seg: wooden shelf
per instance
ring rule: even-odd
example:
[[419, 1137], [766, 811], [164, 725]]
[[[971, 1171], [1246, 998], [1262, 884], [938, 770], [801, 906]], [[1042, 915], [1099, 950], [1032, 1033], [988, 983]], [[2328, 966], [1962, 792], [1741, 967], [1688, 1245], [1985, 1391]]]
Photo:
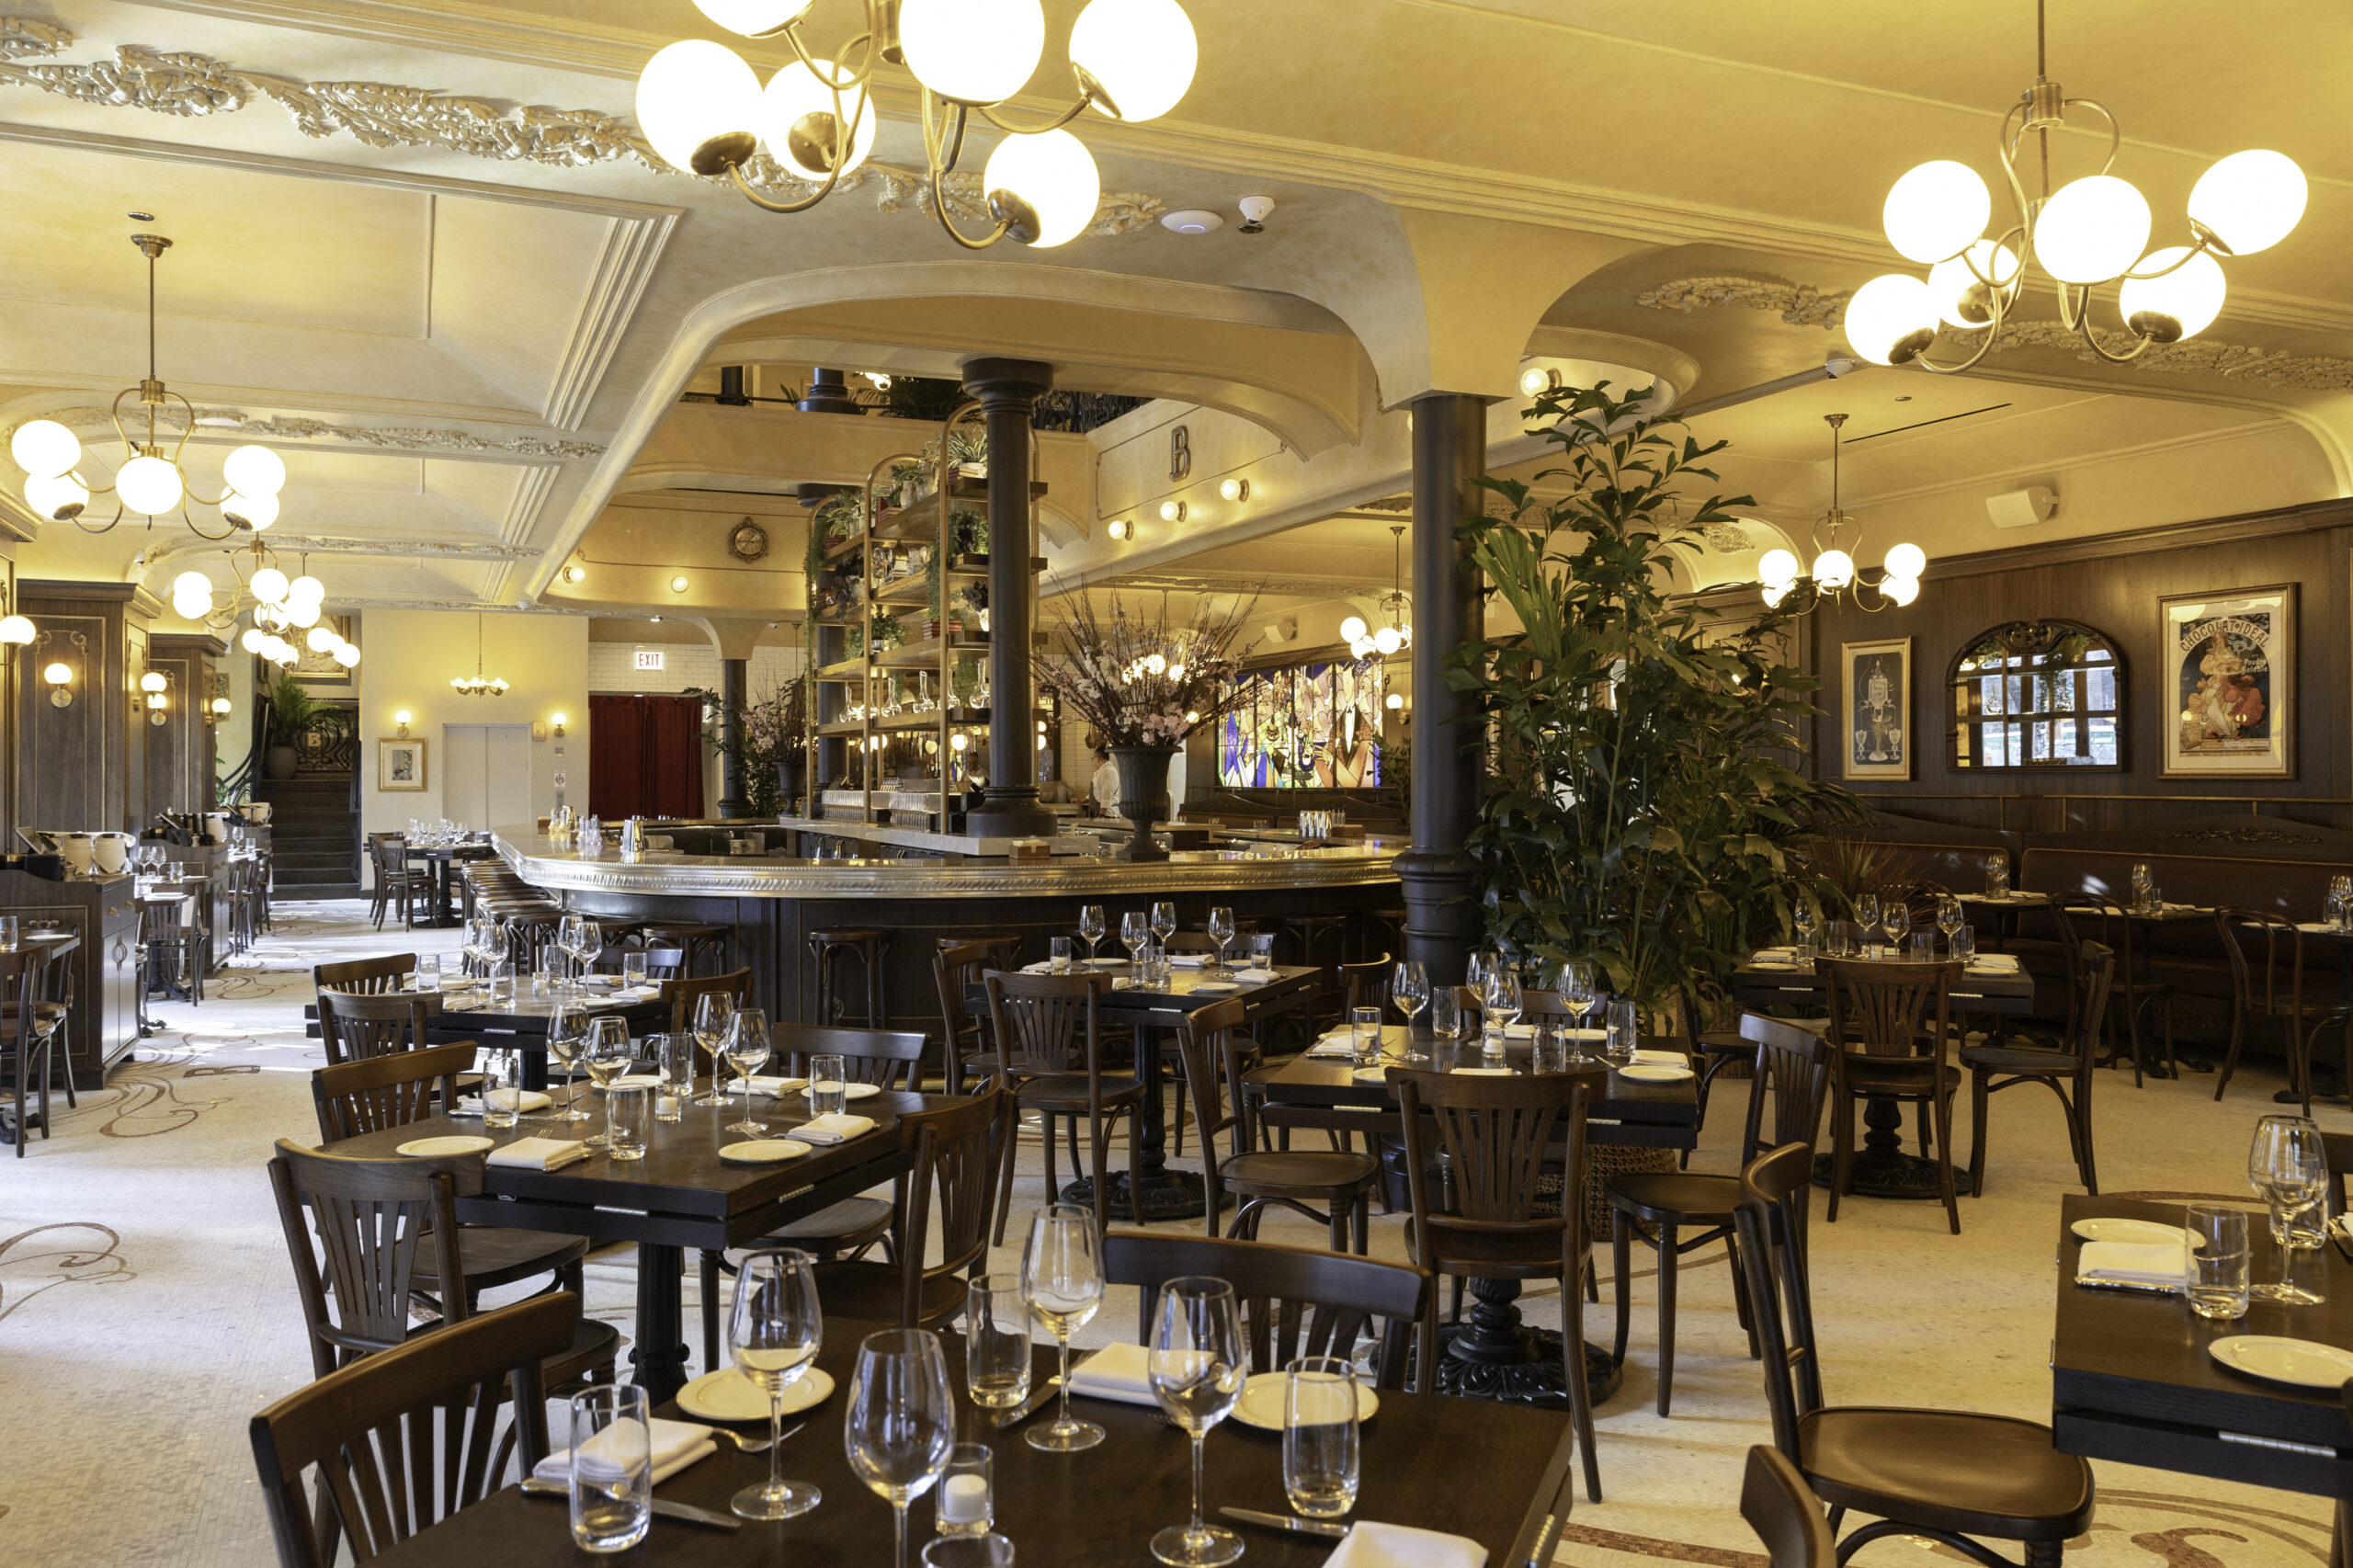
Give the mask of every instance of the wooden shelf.
[[[941, 713], [933, 711], [926, 713], [904, 713], [873, 721], [873, 730], [882, 733], [916, 732], [937, 729], [941, 720]], [[947, 721], [951, 726], [961, 729], [983, 728], [988, 722], [989, 710], [962, 709], [949, 710]], [[818, 733], [826, 736], [860, 734], [866, 727], [862, 721], [838, 721], [819, 726]]]
[[[937, 667], [943, 651], [941, 639], [926, 639], [907, 643], [881, 653], [877, 661], [879, 667], [889, 669], [915, 669]], [[971, 639], [961, 638], [947, 644], [947, 651], [956, 656], [985, 656], [990, 645], [985, 638]]]
[[[985, 506], [988, 499], [988, 480], [958, 474], [949, 484], [948, 494], [951, 501], [976, 502]], [[936, 490], [915, 496], [894, 511], [894, 515], [912, 513], [937, 503], [939, 493]], [[1050, 494], [1046, 482], [1032, 480], [1029, 488], [1033, 500]]]
[[814, 674], [814, 679], [824, 682], [864, 683], [869, 672], [865, 662], [862, 657], [820, 667]]

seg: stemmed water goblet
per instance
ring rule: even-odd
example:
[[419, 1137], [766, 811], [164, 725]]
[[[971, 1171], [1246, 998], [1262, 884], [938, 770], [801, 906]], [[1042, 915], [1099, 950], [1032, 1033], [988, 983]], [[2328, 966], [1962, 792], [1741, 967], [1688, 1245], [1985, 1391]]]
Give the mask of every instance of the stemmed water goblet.
[[712, 1078], [710, 1091], [694, 1104], [705, 1107], [723, 1108], [727, 1102], [723, 1085], [722, 1060], [729, 1019], [734, 1011], [734, 999], [723, 992], [709, 992], [698, 996], [690, 1028], [696, 1042], [710, 1059]]
[[1964, 923], [1964, 913], [1960, 900], [1952, 894], [1939, 895], [1937, 905], [1936, 923], [1945, 938], [1948, 957], [1953, 953], [1952, 944], [1955, 936]]
[[1812, 902], [1801, 898], [1792, 908], [1792, 931], [1798, 949], [1797, 956], [1802, 962], [1813, 958], [1817, 915]]
[[1105, 1289], [1092, 1210], [1074, 1205], [1056, 1203], [1035, 1216], [1021, 1264], [1021, 1290], [1033, 1315], [1054, 1335], [1060, 1349], [1059, 1415], [1051, 1426], [1029, 1427], [1025, 1437], [1030, 1447], [1051, 1452], [1072, 1452], [1092, 1448], [1104, 1440], [1106, 1431], [1099, 1425], [1074, 1419], [1070, 1413], [1070, 1344], [1073, 1335], [1093, 1318], [1100, 1305]]
[[1859, 929], [1857, 935], [1864, 958], [1876, 957], [1877, 945], [1874, 932], [1881, 923], [1881, 905], [1878, 894], [1859, 894], [1855, 901], [1855, 912]]
[[1392, 979], [1391, 1000], [1405, 1018], [1405, 1049], [1402, 1060], [1409, 1063], [1430, 1060], [1427, 1053], [1418, 1051], [1414, 1044], [1414, 1020], [1429, 999], [1429, 984], [1424, 966], [1419, 961], [1407, 960], [1397, 962]]
[[1147, 1352], [1148, 1375], [1154, 1396], [1170, 1421], [1187, 1430], [1192, 1443], [1192, 1515], [1188, 1525], [1166, 1527], [1153, 1537], [1149, 1546], [1157, 1561], [1181, 1568], [1217, 1568], [1243, 1556], [1244, 1545], [1233, 1532], [1204, 1522], [1204, 1441], [1209, 1429], [1227, 1418], [1240, 1399], [1247, 1369], [1233, 1288], [1227, 1280], [1203, 1276], [1169, 1279], [1161, 1289]]
[[767, 1062], [773, 1048], [763, 1008], [736, 1008], [729, 1017], [723, 1048], [728, 1064], [743, 1076], [743, 1120], [728, 1124], [727, 1130], [756, 1138], [768, 1131], [767, 1123], [755, 1119], [752, 1113], [753, 1074]]
[[1165, 949], [1168, 937], [1178, 928], [1175, 903], [1166, 901], [1160, 901], [1153, 903], [1150, 914], [1150, 928], [1161, 947]]
[[1207, 933], [1217, 945], [1217, 968], [1222, 972], [1227, 969], [1226, 949], [1236, 934], [1236, 928], [1233, 909], [1225, 906], [1215, 906], [1210, 910], [1207, 925]]
[[1484, 1020], [1483, 1055], [1497, 1056], [1503, 1054], [1507, 1028], [1520, 1015], [1524, 1004], [1518, 972], [1507, 963], [1498, 961], [1489, 964], [1483, 984]]
[[1578, 1034], [1570, 1037], [1567, 1057], [1570, 1065], [1581, 1065], [1592, 1060], [1582, 1035], [1588, 1016], [1601, 1000], [1596, 989], [1594, 965], [1588, 960], [1569, 960], [1563, 965], [1560, 980], [1560, 997], [1574, 1015]]
[[1132, 967], [1141, 949], [1147, 945], [1149, 937], [1149, 922], [1145, 912], [1129, 911], [1122, 914], [1120, 937], [1129, 954], [1129, 964]]
[[919, 1329], [892, 1329], [870, 1335], [860, 1345], [845, 1412], [845, 1448], [851, 1469], [868, 1486], [893, 1505], [895, 1523], [896, 1568], [907, 1568], [907, 1508], [914, 1498], [931, 1489], [947, 1468], [955, 1441], [956, 1411], [939, 1340], [932, 1332]]
[[590, 1019], [586, 1008], [576, 1002], [560, 1002], [551, 1013], [547, 1036], [547, 1052], [550, 1059], [567, 1073], [567, 1092], [563, 1110], [554, 1119], [574, 1124], [591, 1119], [589, 1113], [578, 1107], [574, 1085], [569, 1082], [569, 1073], [579, 1064], [588, 1039]]
[[732, 1499], [731, 1510], [740, 1517], [765, 1521], [790, 1518], [813, 1509], [822, 1499], [820, 1489], [807, 1483], [784, 1479], [781, 1474], [781, 1426], [785, 1392], [813, 1366], [823, 1337], [823, 1313], [810, 1255], [795, 1250], [756, 1251], [745, 1259], [737, 1274], [729, 1326], [729, 1348], [736, 1368], [767, 1396], [770, 1415], [769, 1475], [766, 1483], [744, 1489]]
[[2267, 1115], [2258, 1122], [2248, 1154], [2249, 1183], [2269, 1206], [2271, 1233], [2281, 1258], [2278, 1283], [2252, 1287], [2252, 1295], [2290, 1305], [2319, 1304], [2325, 1297], [2295, 1282], [2292, 1267], [2296, 1251], [2317, 1249], [2324, 1232], [2301, 1221], [2321, 1202], [2329, 1179], [2325, 1151], [2316, 1124], [2302, 1116]]
[[1080, 937], [1088, 944], [1088, 968], [1093, 969], [1097, 945], [1108, 930], [1104, 908], [1098, 904], [1087, 904], [1081, 908], [1077, 928]]
[[1881, 925], [1890, 944], [1890, 957], [1899, 959], [1903, 958], [1905, 939], [1911, 926], [1911, 915], [1907, 901], [1891, 893], [1882, 899]]
[[635, 1062], [635, 1043], [629, 1035], [627, 1021], [620, 1017], [608, 1016], [593, 1019], [579, 1060], [599, 1090], [606, 1090], [606, 1131], [602, 1136], [588, 1141], [593, 1147], [610, 1147], [613, 1134], [611, 1085]]

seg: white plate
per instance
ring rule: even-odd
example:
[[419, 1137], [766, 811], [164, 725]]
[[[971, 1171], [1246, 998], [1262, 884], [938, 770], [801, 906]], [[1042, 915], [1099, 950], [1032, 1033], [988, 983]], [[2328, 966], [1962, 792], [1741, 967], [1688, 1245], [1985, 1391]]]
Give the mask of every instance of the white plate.
[[2353, 1351], [2309, 1341], [2269, 1335], [2234, 1335], [2215, 1340], [2208, 1346], [2213, 1358], [2225, 1367], [2269, 1381], [2336, 1392], [2353, 1373]]
[[1354, 1080], [1361, 1082], [1386, 1083], [1386, 1067], [1379, 1065], [1354, 1068], [1351, 1075]]
[[[768, 1397], [740, 1370], [731, 1367], [706, 1373], [681, 1387], [676, 1398], [682, 1411], [708, 1421], [766, 1421], [770, 1415]], [[813, 1368], [785, 1390], [782, 1408], [787, 1415], [816, 1406], [830, 1395], [835, 1384], [827, 1372]]]
[[1693, 1070], [1688, 1066], [1680, 1067], [1635, 1063], [1616, 1069], [1620, 1076], [1643, 1082], [1667, 1083], [1688, 1080], [1694, 1076]]
[[[1233, 1419], [1254, 1427], [1279, 1432], [1284, 1427], [1286, 1375], [1279, 1371], [1252, 1375], [1245, 1381], [1242, 1395], [1231, 1414]], [[1356, 1386], [1358, 1422], [1370, 1419], [1377, 1412], [1379, 1403], [1375, 1391], [1360, 1383]]]
[[[843, 1089], [845, 1101], [854, 1101], [875, 1096], [882, 1091], [879, 1085], [863, 1083], [849, 1083]], [[805, 1098], [809, 1092], [805, 1088], [802, 1092]]]
[[723, 1145], [718, 1151], [719, 1157], [727, 1162], [757, 1165], [778, 1163], [803, 1156], [811, 1152], [811, 1145], [789, 1139], [759, 1139]]
[[[2075, 1221], [2070, 1228], [2074, 1234], [2085, 1241], [2120, 1243], [2131, 1244], [2155, 1244], [2180, 1245], [2190, 1237], [2185, 1228], [2142, 1220], [2116, 1217], [2094, 1217]], [[2195, 1244], [2203, 1247], [2203, 1238], [2196, 1238]]]
[[396, 1153], [404, 1156], [426, 1158], [447, 1157], [483, 1152], [493, 1148], [495, 1141], [488, 1137], [466, 1135], [451, 1135], [415, 1140], [398, 1145]]

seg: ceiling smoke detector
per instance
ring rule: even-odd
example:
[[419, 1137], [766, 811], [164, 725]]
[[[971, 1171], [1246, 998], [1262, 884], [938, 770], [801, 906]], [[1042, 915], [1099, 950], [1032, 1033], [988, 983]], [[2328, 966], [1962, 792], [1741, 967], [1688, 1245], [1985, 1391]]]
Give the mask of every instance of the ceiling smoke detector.
[[1276, 204], [1272, 199], [1263, 196], [1246, 196], [1240, 199], [1238, 205], [1245, 220], [1238, 232], [1248, 234], [1256, 234], [1264, 232], [1266, 219], [1275, 209]]
[[1164, 227], [1182, 234], [1205, 234], [1222, 228], [1225, 221], [1218, 211], [1203, 209], [1189, 209], [1169, 211], [1160, 220]]

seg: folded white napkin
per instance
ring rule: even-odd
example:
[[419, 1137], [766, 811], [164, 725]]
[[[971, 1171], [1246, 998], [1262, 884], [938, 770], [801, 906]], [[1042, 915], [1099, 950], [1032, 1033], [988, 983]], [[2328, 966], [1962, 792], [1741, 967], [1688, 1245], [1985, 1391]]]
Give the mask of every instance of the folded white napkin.
[[754, 1092], [772, 1097], [780, 1097], [800, 1093], [806, 1088], [806, 1078], [775, 1075], [756, 1075], [751, 1080]]
[[483, 1113], [484, 1097], [489, 1098], [503, 1108], [511, 1108], [522, 1113], [544, 1108], [551, 1103], [551, 1096], [541, 1092], [509, 1088], [491, 1090], [488, 1096], [469, 1096], [460, 1099], [459, 1108], [475, 1114]]
[[1170, 955], [1168, 961], [1174, 968], [1199, 968], [1208, 966], [1212, 960], [1213, 955], [1203, 953], [1182, 952]]
[[[1346, 1058], [1353, 1052], [1349, 1029], [1345, 1026], [1323, 1035], [1305, 1053], [1311, 1058], [1324, 1059]], [[1403, 1050], [1407, 1043], [1408, 1032], [1404, 1026], [1384, 1025], [1381, 1033], [1381, 1045], [1384, 1050]]]
[[2014, 972], [2020, 968], [2018, 957], [2011, 954], [1995, 953], [1975, 955], [1970, 961], [1968, 969], [1992, 972]]
[[1274, 971], [1270, 968], [1250, 968], [1232, 971], [1232, 977], [1238, 982], [1246, 984], [1261, 984], [1270, 982], [1274, 977]]
[[1020, 972], [1031, 974], [1043, 974], [1051, 972], [1051, 963], [1046, 960], [1023, 965]]
[[1633, 1053], [1632, 1063], [1643, 1065], [1686, 1066], [1689, 1064], [1684, 1054], [1678, 1051], [1642, 1049], [1637, 1049]]
[[1752, 956], [1753, 960], [1765, 960], [1793, 961], [1797, 956], [1797, 949], [1792, 947], [1771, 947], [1756, 949]]
[[1513, 1075], [1513, 1070], [1507, 1067], [1477, 1066], [1479, 1067], [1458, 1067], [1453, 1070], [1456, 1074], [1465, 1075]]
[[1487, 1550], [1477, 1541], [1447, 1533], [1358, 1519], [1325, 1561], [1324, 1568], [1483, 1568], [1488, 1557]]
[[1148, 1353], [1142, 1345], [1118, 1342], [1093, 1354], [1072, 1374], [1069, 1385], [1072, 1393], [1151, 1406], [1159, 1404], [1150, 1384]]
[[1501, 1033], [1506, 1039], [1532, 1039], [1534, 1031], [1533, 1022], [1513, 1022], [1502, 1025]]
[[2185, 1262], [2183, 1246], [2166, 1244], [2135, 1244], [2113, 1242], [2086, 1242], [2079, 1254], [2077, 1278], [2116, 1283], [2178, 1289], [2184, 1282]]
[[[711, 1429], [707, 1426], [652, 1417], [648, 1421], [654, 1483], [659, 1483], [717, 1449]], [[606, 1457], [613, 1448], [612, 1427], [593, 1436], [582, 1449], [583, 1471], [593, 1477], [608, 1481], [620, 1479], [621, 1465]], [[568, 1449], [552, 1451], [533, 1469], [535, 1479], [567, 1485], [571, 1475], [572, 1450]]]
[[1122, 990], [1134, 988], [1138, 983], [1132, 978], [1128, 976], [1117, 976], [1112, 979], [1111, 984], [1113, 990]]
[[584, 998], [584, 1005], [590, 1006], [619, 1006], [640, 1001], [654, 999], [659, 995], [659, 988], [654, 985], [642, 988], [619, 988], [601, 994]]
[[552, 1171], [587, 1157], [591, 1152], [585, 1142], [540, 1137], [523, 1138], [492, 1151], [486, 1159], [489, 1165]]
[[821, 1116], [789, 1131], [791, 1139], [814, 1145], [831, 1145], [847, 1142], [873, 1130], [878, 1125], [873, 1119], [847, 1112], [837, 1112]]

